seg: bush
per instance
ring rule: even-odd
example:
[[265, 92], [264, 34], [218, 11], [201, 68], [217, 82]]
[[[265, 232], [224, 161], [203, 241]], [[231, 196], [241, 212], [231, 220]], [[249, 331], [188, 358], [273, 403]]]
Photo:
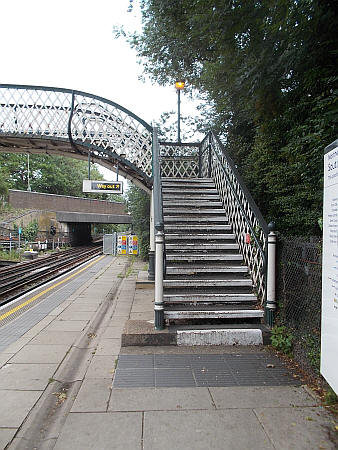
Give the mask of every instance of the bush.
[[276, 326], [278, 325], [274, 326], [272, 330], [271, 341], [273, 347], [277, 350], [287, 355], [291, 355], [292, 352], [293, 342], [294, 337], [293, 336], [287, 329], [285, 326]]

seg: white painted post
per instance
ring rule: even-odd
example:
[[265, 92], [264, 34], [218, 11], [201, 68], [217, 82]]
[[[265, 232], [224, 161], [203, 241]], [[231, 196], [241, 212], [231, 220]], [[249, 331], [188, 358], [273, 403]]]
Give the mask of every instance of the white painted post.
[[153, 190], [152, 188], [150, 207], [150, 240], [149, 259], [148, 276], [148, 280], [154, 280], [155, 278], [155, 238], [154, 217], [154, 195]]
[[270, 231], [268, 237], [268, 256], [267, 279], [267, 291], [266, 314], [266, 320], [268, 325], [272, 327], [274, 322], [276, 307], [276, 256], [277, 236], [274, 231], [275, 225], [273, 222], [268, 225]]
[[163, 292], [163, 264], [164, 242], [164, 235], [163, 231], [157, 231], [155, 238], [155, 302], [154, 306], [155, 316], [155, 329], [160, 330], [164, 328], [164, 315]]

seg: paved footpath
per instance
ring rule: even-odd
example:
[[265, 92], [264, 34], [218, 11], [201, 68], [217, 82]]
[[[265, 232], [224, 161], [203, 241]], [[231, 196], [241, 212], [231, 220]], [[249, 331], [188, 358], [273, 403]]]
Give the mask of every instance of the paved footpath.
[[[121, 335], [127, 319], [152, 321], [153, 295], [152, 287], [136, 289], [136, 276], [144, 277], [144, 263], [137, 260], [129, 269], [127, 258], [106, 257], [90, 269], [72, 293], [65, 296], [62, 302], [48, 312], [41, 313], [42, 301], [13, 321], [0, 328], [3, 334], [6, 329], [12, 337], [15, 322], [34, 315], [39, 318], [36, 324], [23, 334], [17, 333], [17, 339], [0, 353], [0, 448], [16, 449], [95, 450], [116, 449], [131, 450], [268, 449], [338, 449], [336, 423], [307, 387], [293, 382], [289, 375], [280, 381], [285, 370], [263, 348], [215, 347], [121, 347]], [[266, 368], [278, 369], [274, 377], [267, 375]], [[247, 374], [255, 368], [255, 385]], [[55, 295], [51, 290], [45, 300]]]

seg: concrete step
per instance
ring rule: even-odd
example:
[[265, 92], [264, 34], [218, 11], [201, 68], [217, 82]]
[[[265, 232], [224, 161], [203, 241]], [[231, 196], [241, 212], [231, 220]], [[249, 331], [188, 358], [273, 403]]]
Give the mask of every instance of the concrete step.
[[192, 182], [188, 183], [184, 182], [178, 182], [176, 181], [172, 182], [166, 181], [162, 181], [162, 188], [181, 189], [189, 189], [193, 188], [202, 189], [208, 189], [213, 188], [211, 189], [216, 189], [215, 184], [212, 180], [212, 182]]
[[213, 188], [201, 189], [192, 189], [192, 187], [190, 187], [184, 188], [183, 186], [181, 187], [174, 188], [170, 187], [163, 187], [162, 190], [163, 194], [175, 194], [179, 192], [180, 194], [191, 195], [203, 195], [207, 194], [209, 195], [211, 194], [218, 195], [218, 191], [217, 190]]
[[224, 223], [226, 224], [228, 223], [228, 219], [226, 215], [218, 216], [214, 215], [210, 217], [200, 216], [196, 214], [194, 217], [177, 215], [171, 216], [164, 216], [164, 222], [165, 224], [170, 223], [174, 223], [183, 224], [191, 222], [196, 222], [201, 223], [212, 224], [212, 222]]
[[181, 191], [174, 194], [169, 194], [163, 193], [163, 201], [171, 201], [169, 200], [176, 201], [209, 201], [213, 202], [215, 201], [219, 202], [220, 198], [218, 194], [205, 194], [202, 192], [198, 195], [197, 191], [194, 195], [189, 195], [183, 194]]
[[181, 208], [179, 207], [171, 208], [173, 207], [163, 207], [163, 214], [166, 215], [172, 214], [176, 214], [193, 215], [191, 216], [198, 215], [204, 215], [225, 214], [225, 210], [222, 208], [195, 208], [193, 209], [182, 206]]
[[166, 233], [165, 236], [166, 241], [179, 240], [200, 240], [215, 241], [224, 240], [228, 241], [231, 240], [235, 240], [235, 234], [229, 233], [217, 234], [203, 233], [190, 234], [184, 233], [179, 234], [177, 233]]
[[208, 177], [202, 178], [183, 178], [165, 177], [161, 177], [161, 181], [170, 183], [171, 182], [175, 182], [185, 184], [200, 183], [198, 184], [208, 183], [212, 183], [214, 182], [213, 178], [206, 178]]
[[201, 274], [213, 273], [222, 274], [234, 273], [239, 274], [247, 274], [249, 269], [245, 266], [240, 265], [230, 266], [214, 266], [216, 265], [210, 266], [211, 265], [205, 266], [198, 266], [190, 264], [189, 265], [178, 264], [174, 265], [166, 265], [166, 275], [173, 275], [175, 274], [180, 275], [187, 275], [191, 276]]
[[165, 303], [176, 303], [174, 304], [183, 303], [246, 303], [256, 303], [257, 299], [255, 295], [251, 293], [206, 293], [202, 294], [196, 293], [188, 293], [186, 294], [164, 294], [163, 298]]
[[216, 224], [209, 224], [205, 223], [207, 224], [196, 224], [174, 225], [176, 224], [169, 225], [165, 225], [164, 228], [166, 233], [169, 232], [169, 233], [173, 231], [176, 232], [184, 233], [195, 232], [195, 231], [199, 232], [208, 232], [208, 234], [220, 231], [231, 231], [231, 225], [227, 224], [218, 225]]
[[164, 312], [164, 316], [166, 320], [170, 320], [213, 319], [242, 319], [246, 320], [255, 319], [260, 319], [264, 317], [264, 311], [255, 309], [247, 309], [223, 307], [215, 308], [203, 308], [199, 307], [183, 309], [182, 307], [176, 308], [171, 308], [167, 307]]
[[243, 278], [241, 279], [227, 279], [223, 280], [211, 279], [167, 279], [163, 280], [163, 286], [165, 289], [188, 288], [208, 288], [212, 287], [217, 288], [227, 288], [231, 287], [235, 288], [240, 287], [252, 287], [252, 280]]
[[225, 251], [234, 250], [240, 249], [237, 243], [215, 243], [211, 242], [207, 243], [196, 243], [192, 242], [192, 243], [187, 242], [185, 243], [166, 243], [166, 251], [184, 252], [188, 251], [192, 252], [199, 251], [206, 251], [227, 250]]
[[171, 199], [173, 200], [164, 200], [163, 203], [163, 208], [164, 210], [168, 208], [183, 208], [187, 207], [192, 208], [221, 208], [221, 210], [223, 206], [222, 202], [218, 201], [202, 200], [175, 200]]
[[206, 261], [211, 262], [215, 261], [218, 262], [224, 261], [229, 262], [242, 262], [244, 257], [240, 254], [220, 254], [222, 255], [216, 254], [197, 254], [199, 253], [193, 254], [177, 254], [172, 253], [167, 255], [166, 258], [167, 261], [173, 261], [196, 262]]

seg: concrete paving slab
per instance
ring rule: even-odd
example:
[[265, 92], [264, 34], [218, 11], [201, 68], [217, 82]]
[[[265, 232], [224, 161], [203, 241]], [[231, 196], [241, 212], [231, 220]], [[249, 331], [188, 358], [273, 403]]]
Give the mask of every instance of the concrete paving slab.
[[242, 408], [279, 407], [306, 406], [314, 406], [319, 404], [315, 399], [307, 393], [303, 387], [285, 386], [276, 386], [272, 387], [254, 386], [249, 387], [245, 386], [239, 387], [210, 387], [209, 389], [217, 409]]
[[27, 345], [19, 351], [11, 360], [11, 363], [16, 363], [20, 364], [25, 363], [42, 364], [59, 363], [62, 361], [69, 349], [69, 345]]
[[112, 379], [113, 375], [115, 371], [116, 363], [118, 355], [108, 356], [97, 356], [95, 355], [92, 360], [86, 374], [85, 373], [86, 378], [96, 378], [94, 379], [103, 378], [108, 378]]
[[112, 450], [132, 450], [141, 449], [142, 421], [142, 413], [90, 413], [86, 414], [78, 413], [71, 413], [67, 419], [65, 425], [55, 446], [55, 450], [63, 450], [67, 449], [78, 450]]
[[213, 411], [204, 411], [152, 411], [144, 413], [144, 450], [155, 450], [168, 448], [172, 448], [176, 450], [246, 450], [248, 449], [253, 450], [274, 449], [271, 443], [253, 412], [249, 410]]
[[39, 391], [25, 391], [5, 390], [1, 390], [0, 415], [0, 428], [18, 428], [38, 399], [42, 393]]
[[[304, 408], [259, 408], [254, 410], [264, 429], [270, 438], [273, 444], [277, 450], [297, 450], [338, 449], [338, 434], [334, 429], [334, 425], [322, 407], [312, 407]], [[330, 429], [330, 422], [332, 425]]]
[[3, 449], [4, 449], [7, 445], [13, 438], [17, 430], [16, 428], [1, 428], [0, 431], [0, 448]]
[[59, 315], [58, 319], [64, 321], [90, 321], [93, 316], [94, 312], [88, 311], [75, 311], [77, 312], [72, 311], [68, 311], [68, 309], [67, 309], [60, 315]]
[[66, 331], [68, 332], [50, 331], [43, 331], [30, 341], [30, 345], [35, 345], [39, 344], [46, 345], [52, 345], [56, 343], [62, 345], [72, 345], [77, 338], [80, 334], [80, 332], [74, 332]]
[[160, 388], [156, 389], [152, 388], [140, 389], [121, 389], [113, 388], [107, 411], [147, 411], [156, 410], [160, 411], [167, 410], [200, 410], [204, 409], [215, 410], [207, 388]]
[[123, 328], [124, 327], [107, 327], [102, 335], [102, 338], [105, 339], [120, 339], [122, 334]]
[[93, 412], [106, 412], [109, 399], [111, 391], [112, 382], [112, 378], [100, 379], [85, 379], [81, 386], [80, 390], [72, 407], [70, 412], [84, 412], [88, 413]]
[[98, 356], [112, 356], [120, 353], [121, 341], [120, 339], [101, 339], [98, 346], [95, 354]]
[[84, 303], [77, 302], [75, 303], [74, 303], [67, 308], [67, 312], [75, 313], [80, 312], [93, 312], [97, 311], [98, 307], [96, 304]]
[[4, 353], [10, 353], [14, 354], [16, 353], [24, 347], [31, 339], [31, 337], [21, 337], [5, 348]]
[[0, 353], [0, 368], [8, 362], [14, 355], [15, 354], [7, 353], [9, 354], [5, 353]]
[[54, 322], [49, 325], [46, 329], [46, 331], [57, 331], [61, 332], [76, 331], [81, 331], [87, 326], [88, 322], [89, 321], [79, 321], [69, 320], [65, 321], [59, 320], [55, 320]]
[[53, 375], [57, 367], [57, 364], [7, 364], [0, 369], [0, 389], [4, 390], [44, 390], [49, 382], [49, 380]]
[[55, 321], [55, 316], [51, 315], [48, 315], [41, 320], [27, 332], [25, 333], [23, 337], [32, 337], [36, 336], [39, 332], [46, 328], [54, 319]]
[[154, 319], [154, 311], [147, 311], [149, 312], [145, 312], [139, 313], [141, 312], [136, 313], [132, 312], [130, 314], [130, 319], [133, 320], [145, 321], [149, 321]]
[[51, 311], [49, 314], [50, 315], [58, 316], [60, 314], [70, 305], [73, 303], [70, 301], [66, 301]]

